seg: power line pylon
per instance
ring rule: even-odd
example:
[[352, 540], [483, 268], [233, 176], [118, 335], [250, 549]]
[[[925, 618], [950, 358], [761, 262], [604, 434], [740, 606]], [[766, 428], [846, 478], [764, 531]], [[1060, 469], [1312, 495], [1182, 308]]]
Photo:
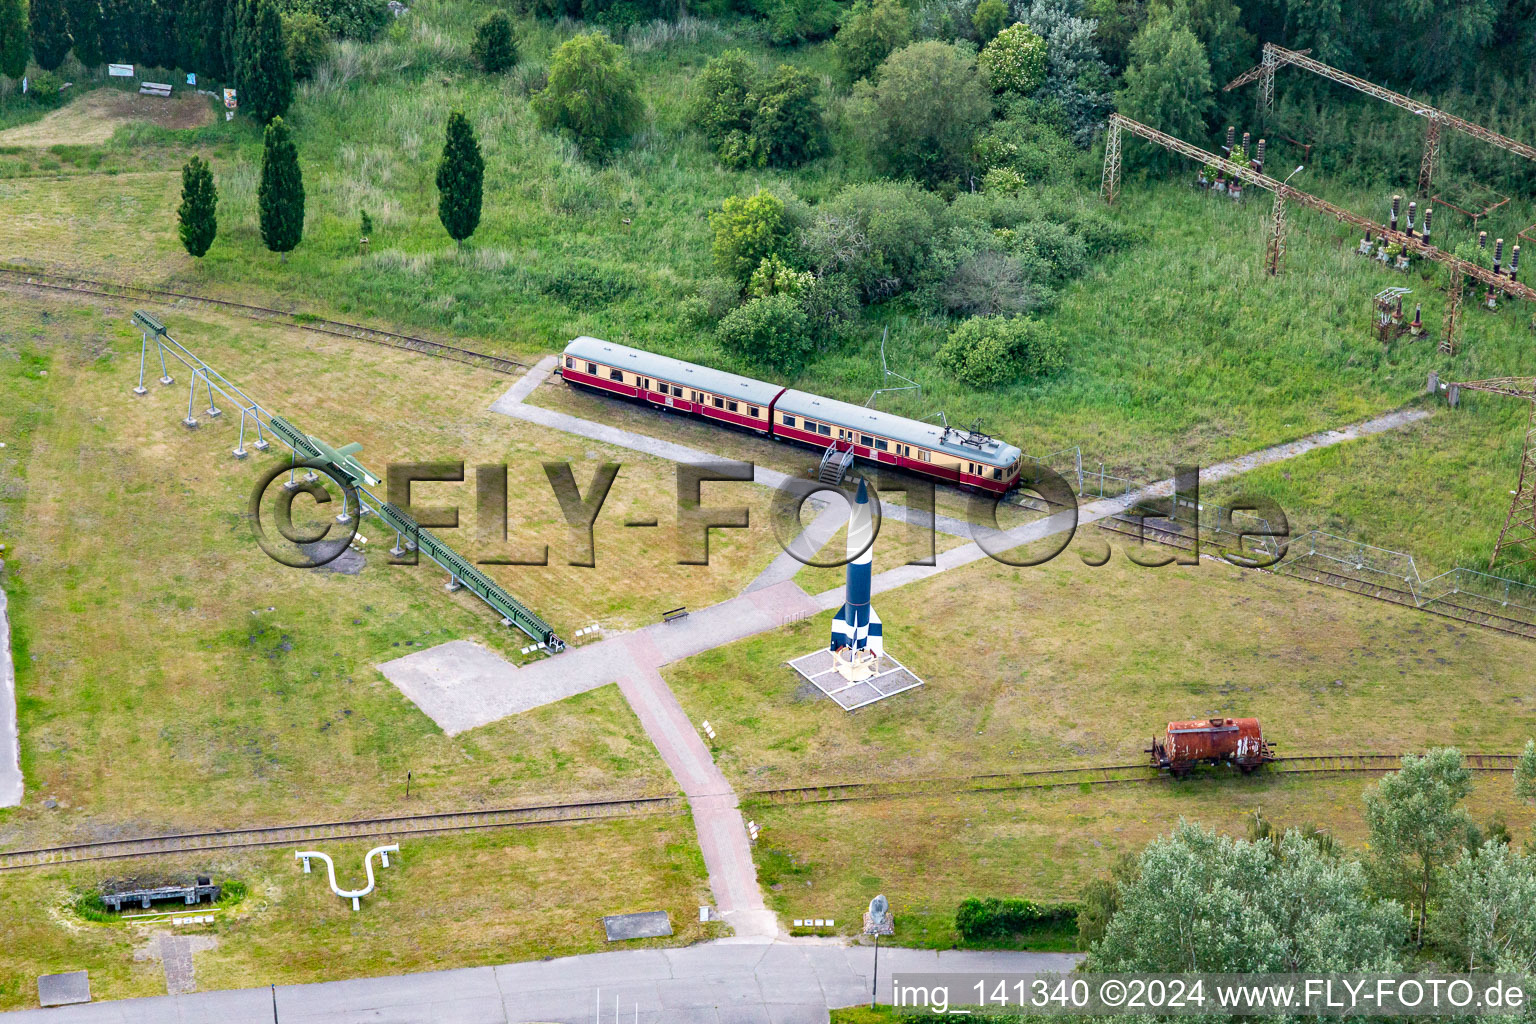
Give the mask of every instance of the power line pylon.
[[1457, 384], [1452, 386], [1465, 390], [1481, 391], [1524, 399], [1528, 405], [1528, 419], [1522, 447], [1518, 484], [1489, 563], [1490, 572], [1504, 551], [1518, 557], [1510, 564], [1519, 564], [1536, 560], [1536, 377], [1506, 377]]
[[1287, 215], [1285, 191], [1277, 190], [1274, 194], [1274, 202], [1271, 221], [1271, 229], [1267, 245], [1265, 263], [1267, 273], [1271, 276], [1277, 276], [1282, 266], [1286, 248]]
[[1444, 319], [1444, 327], [1439, 349], [1443, 354], [1452, 355], [1456, 353], [1464, 288], [1464, 275], [1458, 270], [1453, 268], [1450, 275], [1451, 280], [1447, 296]]
[[1121, 168], [1121, 126], [1111, 120], [1106, 135], [1105, 152], [1101, 190], [1101, 196], [1108, 205], [1112, 205], [1119, 191]]
[[1436, 117], [1430, 116], [1428, 122], [1418, 185], [1418, 193], [1420, 197], [1430, 196], [1430, 188], [1438, 157], [1440, 141], [1440, 120]]

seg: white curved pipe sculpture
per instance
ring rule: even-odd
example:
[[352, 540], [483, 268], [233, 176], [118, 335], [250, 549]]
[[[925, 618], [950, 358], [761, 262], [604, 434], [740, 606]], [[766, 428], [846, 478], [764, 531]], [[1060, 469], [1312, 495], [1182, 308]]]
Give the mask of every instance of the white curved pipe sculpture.
[[303, 861], [303, 869], [305, 873], [311, 872], [310, 859], [315, 858], [322, 860], [327, 866], [330, 886], [335, 894], [344, 899], [351, 899], [354, 911], [360, 909], [360, 898], [374, 891], [375, 881], [371, 860], [376, 855], [381, 856], [381, 867], [389, 867], [389, 852], [399, 852], [399, 844], [390, 844], [372, 849], [365, 855], [364, 864], [367, 880], [366, 888], [354, 891], [344, 890], [338, 886], [333, 860], [326, 854], [318, 851], [297, 851], [295, 857]]

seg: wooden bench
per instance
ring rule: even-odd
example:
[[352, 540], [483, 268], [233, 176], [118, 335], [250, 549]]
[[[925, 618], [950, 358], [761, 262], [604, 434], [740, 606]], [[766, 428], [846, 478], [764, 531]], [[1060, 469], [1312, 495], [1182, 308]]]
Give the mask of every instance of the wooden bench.
[[680, 620], [686, 618], [689, 613], [685, 606], [664, 612], [662, 617], [664, 622], [668, 623]]
[[172, 94], [172, 85], [165, 83], [156, 83], [144, 81], [140, 83], [139, 93], [142, 95], [152, 95], [164, 98], [169, 98]]

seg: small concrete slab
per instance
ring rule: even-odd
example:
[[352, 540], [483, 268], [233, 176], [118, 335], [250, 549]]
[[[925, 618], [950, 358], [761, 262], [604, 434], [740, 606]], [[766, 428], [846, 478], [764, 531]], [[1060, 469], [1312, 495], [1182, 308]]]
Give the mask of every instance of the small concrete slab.
[[87, 970], [39, 976], [38, 981], [39, 1002], [42, 1007], [50, 1007], [91, 1002], [91, 997]]
[[668, 915], [665, 911], [658, 911], [608, 916], [602, 918], [607, 938], [609, 942], [643, 938], [672, 936], [673, 932]]

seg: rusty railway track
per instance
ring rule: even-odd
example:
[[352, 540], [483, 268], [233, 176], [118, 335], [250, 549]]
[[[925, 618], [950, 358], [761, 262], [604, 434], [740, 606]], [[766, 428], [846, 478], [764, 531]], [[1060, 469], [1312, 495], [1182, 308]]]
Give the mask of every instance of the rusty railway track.
[[[773, 805], [844, 802], [946, 794], [1056, 788], [1087, 785], [1092, 787], [1173, 781], [1170, 776], [1146, 764], [1082, 767], [882, 781], [841, 783], [760, 790], [743, 795], [743, 801]], [[1259, 775], [1382, 773], [1400, 768], [1401, 755], [1381, 754], [1349, 754], [1345, 755], [1302, 755], [1280, 758], [1261, 769]], [[1467, 754], [1467, 767], [1478, 772], [1513, 771], [1519, 756], [1514, 754]]]
[[677, 812], [685, 806], [679, 796], [662, 796], [453, 812], [442, 812], [367, 819], [171, 834], [0, 852], [0, 871], [70, 863], [266, 847], [299, 843], [385, 836], [396, 837], [592, 821]]
[[1410, 607], [1464, 622], [1527, 638], [1536, 638], [1536, 625], [1508, 616], [1463, 605], [1444, 597], [1421, 603], [1408, 591], [1362, 580], [1311, 565], [1298, 565], [1294, 562], [1286, 562], [1277, 567], [1278, 572], [1292, 577], [1333, 587], [1401, 606]]
[[433, 356], [509, 375], [517, 375], [529, 365], [510, 358], [483, 353], [444, 343], [351, 323], [310, 316], [304, 313], [161, 289], [68, 276], [12, 264], [0, 264], [0, 285], [41, 289], [110, 298], [129, 299], [171, 306], [208, 306], [258, 321], [280, 321], [307, 331], [371, 343]]

